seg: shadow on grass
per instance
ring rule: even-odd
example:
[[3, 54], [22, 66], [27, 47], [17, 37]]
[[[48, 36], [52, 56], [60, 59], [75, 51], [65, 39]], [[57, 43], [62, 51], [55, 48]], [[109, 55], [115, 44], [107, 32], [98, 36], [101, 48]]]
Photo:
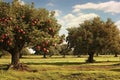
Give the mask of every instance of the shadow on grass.
[[0, 63], [0, 70], [8, 70], [8, 66], [10, 66], [6, 64], [2, 65]]
[[28, 65], [56, 65], [60, 66], [65, 65], [76, 65], [87, 64], [85, 62], [79, 63], [81, 62], [55, 62], [53, 63], [25, 63]]
[[113, 66], [120, 66], [120, 63], [116, 63], [118, 64], [113, 64]]
[[[60, 66], [65, 65], [78, 65], [87, 64], [91, 64], [93, 63], [82, 62], [47, 62], [39, 63], [29, 62], [24, 64], [31, 65], [56, 65]], [[108, 61], [110, 62], [106, 61], [95, 61], [94, 63], [104, 63], [109, 62], [107, 63], [112, 62], [117, 62], [115, 61]], [[114, 66], [115, 66], [115, 65], [114, 64]]]
[[120, 72], [120, 69], [111, 69], [110, 71]]

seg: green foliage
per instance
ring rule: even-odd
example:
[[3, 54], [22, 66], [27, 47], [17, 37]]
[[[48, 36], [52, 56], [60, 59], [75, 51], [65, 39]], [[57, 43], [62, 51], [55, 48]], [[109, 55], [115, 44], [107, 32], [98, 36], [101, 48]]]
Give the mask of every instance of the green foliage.
[[[7, 51], [12, 55], [13, 63], [14, 61], [18, 62], [19, 60], [18, 58], [21, 50], [26, 47], [28, 46], [31, 47], [35, 47], [37, 51], [38, 50], [46, 54], [50, 51], [48, 50], [51, 45], [54, 45], [60, 42], [60, 38], [59, 37], [58, 32], [61, 26], [61, 25], [57, 23], [57, 21], [54, 16], [54, 13], [47, 10], [43, 8], [35, 8], [33, 3], [29, 5], [27, 4], [19, 4], [21, 3], [17, 0], [13, 0], [13, 2], [12, 3], [8, 3], [1, 1], [0, 2], [0, 49]], [[13, 58], [14, 56], [14, 60]]]
[[30, 52], [27, 47], [25, 48], [23, 48], [20, 53], [24, 55], [30, 54]]
[[[57, 20], [53, 17], [55, 16], [51, 16], [51, 14], [48, 10], [39, 8], [41, 9], [31, 8], [31, 6], [29, 5], [20, 5], [19, 2], [15, 1], [14, 0], [13, 4], [9, 5], [11, 4], [6, 5], [7, 3], [5, 2], [1, 2], [1, 5], [0, 5], [2, 9], [7, 11], [8, 12], [2, 11], [1, 10], [0, 25], [0, 36], [1, 34], [0, 42], [1, 40], [0, 44], [2, 45], [1, 48], [5, 49], [6, 47], [6, 50], [10, 50], [12, 48], [16, 47], [16, 45], [20, 47], [17, 48], [23, 48], [24, 44], [27, 42], [31, 42], [31, 46], [40, 44], [42, 47], [47, 46], [48, 42], [58, 42], [57, 37], [59, 40], [58, 34], [59, 28], [60, 30], [60, 26], [61, 25], [57, 24]], [[5, 3], [6, 7], [6, 9], [3, 9], [3, 3]], [[43, 45], [41, 45], [45, 43], [47, 44]], [[52, 39], [55, 38], [57, 39]], [[17, 45], [16, 43], [17, 40]], [[2, 15], [3, 14], [5, 15]]]
[[9, 52], [2, 50], [0, 50], [0, 58], [4, 57], [3, 58], [5, 57], [3, 56], [9, 56], [11, 54]]
[[114, 23], [114, 22], [111, 21], [111, 19], [107, 19], [107, 21], [106, 22], [102, 21], [99, 17], [97, 17], [92, 20], [83, 21], [85, 22], [81, 24], [80, 25], [80, 26], [76, 28], [69, 28], [68, 31], [69, 31], [67, 39], [69, 48], [74, 48], [74, 52], [78, 54], [95, 53], [102, 53], [104, 51], [114, 53], [119, 51], [120, 49], [120, 43], [119, 45], [120, 41], [119, 31], [118, 29]]
[[30, 55], [31, 54], [29, 50], [28, 51], [28, 47], [23, 48], [20, 52], [20, 57], [21, 59], [23, 55]]
[[[60, 47], [61, 47], [60, 54], [64, 56], [62, 57], [65, 57], [65, 55], [69, 55], [70, 51], [71, 51], [73, 50], [69, 49], [67, 44], [61, 44]], [[72, 54], [71, 53], [71, 55], [72, 55]]]

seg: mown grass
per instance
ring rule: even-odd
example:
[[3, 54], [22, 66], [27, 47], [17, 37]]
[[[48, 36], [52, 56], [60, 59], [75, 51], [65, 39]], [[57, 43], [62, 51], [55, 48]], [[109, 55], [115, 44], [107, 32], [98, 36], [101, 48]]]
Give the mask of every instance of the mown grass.
[[5, 70], [7, 66], [6, 65], [10, 63], [10, 57], [0, 59], [0, 80], [120, 80], [120, 59], [118, 56], [117, 58], [113, 56], [103, 56], [95, 57], [96, 62], [94, 63], [85, 63], [85, 61], [87, 58], [87, 56], [83, 56], [80, 58], [75, 57], [71, 56], [67, 56], [66, 58], [62, 58], [61, 56], [54, 56], [51, 58], [47, 58], [45, 59], [40, 56], [24, 56], [20, 61], [23, 63], [28, 65], [31, 69], [36, 70], [36, 72], [17, 71], [11, 70], [5, 71], [7, 70]]

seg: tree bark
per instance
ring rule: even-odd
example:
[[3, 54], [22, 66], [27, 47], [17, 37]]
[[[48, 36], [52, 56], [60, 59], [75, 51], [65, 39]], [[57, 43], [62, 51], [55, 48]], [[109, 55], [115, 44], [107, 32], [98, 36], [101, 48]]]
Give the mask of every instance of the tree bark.
[[11, 54], [12, 58], [11, 59], [11, 65], [15, 66], [19, 64], [19, 57], [20, 53], [19, 52], [15, 52]]
[[10, 69], [22, 71], [30, 71], [31, 72], [32, 71], [27, 65], [20, 63], [20, 55], [19, 51], [13, 51], [11, 54], [12, 58], [11, 59], [11, 65], [7, 67], [9, 68], [7, 69]]
[[94, 52], [92, 52], [88, 53], [89, 56], [87, 62], [89, 63], [93, 63], [94, 61], [93, 56], [94, 58]]
[[66, 56], [65, 52], [63, 52], [63, 58], [67, 57]]
[[43, 58], [46, 58], [46, 53], [43, 53]]
[[19, 58], [22, 58], [23, 56], [23, 54], [21, 54], [20, 53]]
[[118, 57], [117, 53], [116, 52], [114, 57]]
[[99, 55], [99, 53], [96, 53], [97, 58]]

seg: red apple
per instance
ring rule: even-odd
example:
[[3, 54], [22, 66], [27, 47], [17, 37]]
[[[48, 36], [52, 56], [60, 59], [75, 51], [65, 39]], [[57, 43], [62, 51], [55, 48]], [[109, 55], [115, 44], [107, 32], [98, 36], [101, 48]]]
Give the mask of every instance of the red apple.
[[8, 42], [8, 45], [12, 45], [11, 41], [9, 44]]
[[4, 34], [5, 37], [9, 36], [7, 35], [9, 34]]
[[12, 41], [14, 39], [11, 38], [8, 40]]
[[49, 50], [45, 51], [48, 53], [49, 53]]
[[3, 40], [5, 38], [9, 35], [6, 34], [4, 34], [1, 36]]
[[45, 47], [45, 43], [43, 43], [42, 46]]
[[42, 48], [40, 46], [36, 46], [36, 49], [39, 50]]
[[32, 26], [34, 26], [36, 24], [32, 22]]
[[51, 32], [52, 28], [51, 27], [48, 28]]
[[21, 31], [22, 30], [18, 30], [19, 34]]
[[14, 28], [18, 29], [20, 27], [17, 26]]
[[35, 25], [37, 22], [38, 21], [34, 21]]
[[11, 42], [8, 40], [7, 43], [8, 44]]
[[1, 36], [3, 40], [5, 37], [4, 35]]
[[49, 42], [47, 41], [45, 41], [45, 43], [47, 46]]
[[23, 29], [20, 29], [20, 32], [23, 32]]
[[48, 50], [45, 48], [43, 48], [43, 51], [46, 52]]
[[9, 20], [12, 20], [14, 18], [10, 17], [9, 16]]
[[20, 17], [23, 19], [26, 17], [24, 15]]
[[56, 47], [58, 45], [55, 43], [52, 45]]
[[54, 32], [53, 28], [52, 30], [51, 28], [51, 32]]
[[25, 34], [25, 31], [23, 31], [22, 34]]
[[1, 21], [2, 21], [1, 17], [0, 20]]
[[48, 23], [51, 23], [51, 20], [47, 20]]
[[5, 40], [1, 39], [0, 42], [3, 42]]
[[7, 18], [2, 19], [5, 21], [7, 21]]

